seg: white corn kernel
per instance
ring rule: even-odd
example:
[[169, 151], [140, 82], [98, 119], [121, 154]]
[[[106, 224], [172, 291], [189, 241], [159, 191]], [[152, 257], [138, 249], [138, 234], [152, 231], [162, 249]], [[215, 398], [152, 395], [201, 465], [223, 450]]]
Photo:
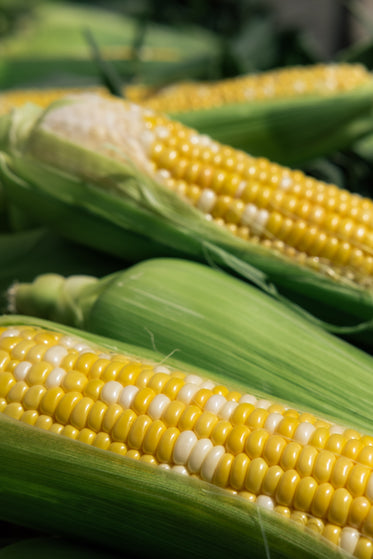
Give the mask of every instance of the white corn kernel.
[[171, 401], [167, 395], [163, 394], [157, 394], [152, 400], [148, 408], [147, 413], [153, 420], [161, 418], [162, 415], [167, 407]]
[[60, 345], [56, 345], [47, 349], [47, 350], [44, 356], [44, 361], [46, 361], [56, 366], [59, 366], [64, 357], [68, 354], [67, 350], [64, 346]]
[[282, 420], [284, 418], [282, 414], [278, 413], [270, 413], [267, 418], [264, 424], [264, 429], [268, 430], [272, 434], [276, 429], [278, 425]]
[[214, 447], [209, 451], [204, 460], [202, 464], [200, 474], [202, 479], [206, 481], [211, 482], [213, 478], [215, 471], [220, 460], [225, 453], [225, 449], [223, 445], [219, 445]]
[[185, 431], [181, 432], [175, 444], [173, 452], [173, 462], [176, 464], [186, 465], [190, 455], [197, 441], [197, 437], [194, 432], [190, 430]]
[[25, 380], [26, 377], [28, 372], [32, 365], [32, 363], [27, 361], [22, 361], [18, 363], [14, 369], [14, 373], [13, 373], [16, 380]]
[[315, 430], [316, 429], [314, 425], [308, 422], [303, 422], [301, 423], [300, 423], [295, 431], [293, 438], [296, 441], [304, 445], [308, 444], [310, 438], [312, 434]]
[[219, 418], [229, 421], [230, 418], [234, 410], [238, 405], [238, 403], [234, 401], [227, 401], [222, 407], [219, 412], [218, 414]]
[[47, 389], [53, 388], [61, 385], [62, 381], [66, 374], [65, 370], [59, 367], [55, 367], [49, 374], [47, 378], [46, 377], [45, 385]]
[[223, 406], [227, 401], [225, 397], [221, 395], [217, 394], [215, 394], [209, 398], [206, 403], [204, 407], [204, 411], [208, 411], [213, 413], [218, 414], [221, 409]]
[[187, 466], [189, 471], [192, 473], [198, 473], [207, 454], [213, 448], [213, 444], [210, 439], [202, 438], [197, 441], [189, 457]]
[[353, 555], [356, 546], [360, 536], [359, 531], [353, 528], [349, 527], [344, 527], [341, 532], [339, 544], [341, 548], [352, 555]]
[[101, 398], [105, 403], [109, 405], [117, 402], [120, 394], [123, 389], [123, 385], [118, 382], [113, 380], [108, 382], [103, 385], [101, 392]]
[[269, 510], [274, 510], [274, 502], [272, 498], [266, 495], [262, 494], [263, 495], [259, 495], [256, 500], [256, 504], [260, 506]]
[[138, 387], [133, 385], [129, 385], [129, 386], [124, 387], [120, 393], [118, 399], [118, 404], [120, 404], [124, 409], [130, 408], [137, 392], [140, 391]]
[[180, 390], [177, 395], [177, 400], [179, 400], [185, 403], [186, 404], [190, 404], [191, 401], [196, 393], [200, 390], [200, 386], [196, 384], [190, 383], [186, 383]]

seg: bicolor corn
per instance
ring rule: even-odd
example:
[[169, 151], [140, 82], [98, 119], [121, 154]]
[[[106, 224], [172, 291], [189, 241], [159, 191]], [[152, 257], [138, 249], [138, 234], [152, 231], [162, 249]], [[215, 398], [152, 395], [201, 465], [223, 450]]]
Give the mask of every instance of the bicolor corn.
[[172, 469], [184, 475], [198, 477], [307, 527], [359, 558], [370, 558], [373, 554], [373, 438], [278, 403], [242, 393], [194, 374], [177, 370], [136, 357], [104, 351], [73, 335], [21, 324], [0, 328], [0, 408], [2, 413], [18, 421], [165, 469]]
[[[372, 287], [373, 259], [373, 201], [306, 175], [302, 172], [275, 164], [264, 158], [257, 158], [219, 143], [165, 116], [135, 105], [93, 96], [84, 97], [46, 113], [41, 125], [46, 132], [67, 139], [127, 164], [129, 160], [139, 169], [174, 192], [218, 225], [239, 238], [252, 243], [260, 244], [292, 260], [336, 277], [341, 277], [366, 287]], [[82, 165], [81, 172], [89, 177], [91, 172]], [[48, 153], [43, 156], [48, 163]]]

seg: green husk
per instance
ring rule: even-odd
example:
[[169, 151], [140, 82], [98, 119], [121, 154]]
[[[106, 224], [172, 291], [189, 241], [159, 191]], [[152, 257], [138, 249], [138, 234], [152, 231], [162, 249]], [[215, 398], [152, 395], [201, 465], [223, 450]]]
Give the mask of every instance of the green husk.
[[[182, 257], [200, 261], [223, 268], [257, 285], [265, 291], [278, 297], [328, 330], [348, 336], [360, 343], [371, 344], [373, 325], [373, 293], [341, 277], [335, 277], [307, 268], [275, 254], [267, 248], [243, 241], [211, 222], [176, 195], [135, 168], [131, 162], [124, 164], [45, 131], [40, 125], [45, 111], [31, 106], [26, 106], [0, 119], [0, 177], [9, 200], [36, 221], [46, 225], [70, 239], [121, 258], [128, 262], [134, 262], [155, 256]], [[61, 101], [51, 105], [48, 111], [69, 101]]]
[[340, 149], [344, 149], [371, 132], [373, 127], [372, 112], [372, 83], [358, 88], [352, 91], [325, 96], [305, 95], [292, 98], [241, 103], [213, 108], [169, 113], [171, 117], [221, 142], [246, 151], [255, 156], [262, 156], [285, 165], [295, 166], [304, 164], [310, 159], [323, 155], [328, 155]]
[[[8, 418], [0, 413], [0, 518], [61, 536], [77, 538], [81, 541], [104, 546], [109, 550], [135, 554], [139, 557], [161, 554], [183, 558], [214, 556], [227, 559], [233, 555], [239, 558], [299, 558], [328, 559], [349, 556], [292, 523], [205, 482], [161, 469], [50, 433]], [[6, 316], [0, 319], [0, 324], [33, 324], [72, 333], [108, 349], [129, 350], [130, 346], [39, 320]], [[144, 351], [146, 358], [158, 358], [154, 352]]]
[[14, 312], [36, 316], [82, 328], [88, 331], [149, 349], [155, 349], [166, 357], [172, 355], [191, 366], [200, 367], [216, 374], [223, 382], [227, 379], [245, 384], [253, 392], [260, 395], [268, 393], [276, 398], [290, 402], [295, 407], [305, 408], [338, 422], [371, 431], [371, 415], [373, 358], [368, 354], [325, 332], [279, 302], [255, 288], [225, 273], [194, 262], [172, 259], [152, 259], [99, 279], [88, 276], [72, 276], [66, 279], [56, 274], [41, 275], [30, 284], [15, 284], [9, 293], [11, 307]]
[[35, 2], [27, 2], [21, 24], [16, 27], [14, 32], [2, 38], [1, 45], [0, 76], [0, 88], [8, 88], [38, 86], [59, 86], [96, 84], [101, 82], [96, 62], [92, 57], [85, 33], [88, 29], [100, 50], [103, 60], [108, 62], [123, 80], [135, 77], [145, 82], [153, 81], [158, 73], [175, 72], [174, 68], [181, 64], [188, 62], [190, 75], [198, 76], [201, 72], [200, 65], [216, 59], [218, 41], [212, 33], [197, 26], [172, 29], [168, 26], [154, 23], [149, 24], [143, 42], [140, 56], [133, 50], [138, 31], [138, 23], [136, 19], [98, 6], [77, 4], [72, 2], [46, 1], [39, 0]]

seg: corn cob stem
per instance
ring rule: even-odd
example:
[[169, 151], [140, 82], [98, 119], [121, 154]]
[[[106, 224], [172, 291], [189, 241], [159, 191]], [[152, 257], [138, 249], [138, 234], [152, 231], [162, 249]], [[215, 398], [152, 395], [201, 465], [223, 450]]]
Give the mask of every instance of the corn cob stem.
[[364, 559], [373, 556], [373, 438], [302, 412], [281, 403], [276, 403], [234, 390], [205, 378], [127, 355], [111, 353], [95, 347], [74, 336], [30, 326], [20, 325], [0, 328], [0, 409], [3, 414], [13, 419], [84, 443], [188, 476], [195, 476], [290, 519], [320, 534], [349, 553]]

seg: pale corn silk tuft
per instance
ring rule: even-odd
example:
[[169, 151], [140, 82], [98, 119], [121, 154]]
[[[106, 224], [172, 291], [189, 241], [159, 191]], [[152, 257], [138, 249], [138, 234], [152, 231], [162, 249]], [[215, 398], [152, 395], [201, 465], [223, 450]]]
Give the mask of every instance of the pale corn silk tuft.
[[294, 409], [286, 405], [236, 391], [196, 374], [97, 348], [74, 336], [35, 327], [20, 325], [0, 328], [0, 412], [13, 419], [93, 446], [185, 475], [197, 477], [223, 488], [239, 497], [271, 510], [314, 531], [359, 558], [370, 558], [373, 554], [373, 438]]

